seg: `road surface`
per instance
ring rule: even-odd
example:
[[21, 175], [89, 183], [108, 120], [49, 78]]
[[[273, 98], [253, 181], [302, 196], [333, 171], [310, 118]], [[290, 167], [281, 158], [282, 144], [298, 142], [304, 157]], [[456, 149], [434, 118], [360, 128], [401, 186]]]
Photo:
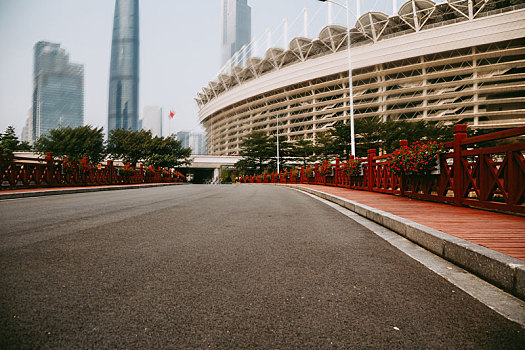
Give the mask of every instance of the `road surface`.
[[193, 185], [52, 196], [0, 201], [0, 348], [144, 348], [181, 348], [348, 349], [374, 348], [407, 349], [430, 348], [514, 349], [525, 346], [525, 329], [505, 319], [334, 209], [295, 190], [267, 185]]

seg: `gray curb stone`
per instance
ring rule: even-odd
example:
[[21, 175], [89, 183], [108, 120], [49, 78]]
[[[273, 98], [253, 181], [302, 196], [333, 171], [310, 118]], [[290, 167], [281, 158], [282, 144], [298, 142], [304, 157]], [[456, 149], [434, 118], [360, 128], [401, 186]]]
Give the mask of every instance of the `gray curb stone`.
[[291, 185], [281, 185], [303, 191], [333, 202], [394, 231], [435, 254], [475, 274], [494, 285], [525, 301], [525, 262], [521, 260], [462, 239], [403, 218], [347, 199], [304, 187]]
[[185, 183], [164, 183], [160, 184], [146, 184], [137, 186], [137, 185], [132, 186], [128, 185], [117, 185], [105, 187], [90, 187], [70, 189], [51, 190], [43, 191], [33, 191], [14, 193], [6, 193], [4, 194], [0, 193], [0, 200], [13, 199], [23, 198], [30, 197], [35, 197], [57, 195], [66, 194], [85, 193], [92, 192], [109, 191], [131, 189], [138, 189], [156, 187], [170, 186], [177, 185], [182, 185]]

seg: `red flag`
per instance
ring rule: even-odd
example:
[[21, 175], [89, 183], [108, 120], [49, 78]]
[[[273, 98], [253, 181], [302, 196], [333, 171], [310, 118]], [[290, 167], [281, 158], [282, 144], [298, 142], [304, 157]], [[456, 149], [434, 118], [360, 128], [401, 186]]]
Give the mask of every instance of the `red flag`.
[[169, 114], [169, 118], [172, 119], [174, 117], [175, 113], [172, 109]]

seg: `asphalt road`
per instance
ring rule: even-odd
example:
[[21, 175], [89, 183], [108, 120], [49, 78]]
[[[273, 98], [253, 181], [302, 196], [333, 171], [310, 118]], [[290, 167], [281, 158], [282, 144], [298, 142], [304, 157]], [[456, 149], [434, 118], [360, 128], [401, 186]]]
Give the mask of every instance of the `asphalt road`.
[[455, 349], [508, 349], [525, 347], [525, 329], [505, 319], [335, 210], [303, 194], [290, 189], [261, 185], [200, 186], [196, 185], [65, 195], [0, 201], [0, 348], [187, 349], [217, 348], [312, 349], [339, 348], [350, 349], [379, 348], [400, 349], [440, 348]]

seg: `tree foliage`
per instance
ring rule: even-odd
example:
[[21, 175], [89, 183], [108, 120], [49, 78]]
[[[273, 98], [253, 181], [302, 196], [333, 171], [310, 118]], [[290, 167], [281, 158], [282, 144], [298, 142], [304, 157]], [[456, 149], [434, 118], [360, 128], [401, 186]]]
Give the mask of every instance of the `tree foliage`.
[[325, 131], [327, 132], [318, 133], [316, 137], [314, 149], [315, 154], [312, 158], [313, 161], [320, 160], [325, 161], [330, 159], [334, 153], [334, 145], [335, 141], [330, 131]]
[[174, 135], [167, 137], [155, 137], [151, 140], [146, 161], [146, 165], [152, 165], [156, 167], [164, 167], [173, 168], [182, 165], [190, 164], [191, 148], [183, 148], [181, 142], [181, 141], [175, 139]]
[[139, 130], [141, 131], [135, 131], [120, 129], [110, 130], [107, 146], [108, 153], [114, 158], [123, 160], [126, 164], [128, 162], [133, 165], [143, 161], [147, 165], [152, 165], [156, 167], [176, 167], [188, 163], [191, 152], [191, 148], [183, 148], [180, 141], [176, 140], [174, 136], [166, 137], [153, 137], [151, 131]]
[[[376, 149], [378, 153], [390, 153], [399, 148], [399, 140], [407, 140], [409, 144], [418, 141], [433, 141], [442, 142], [450, 140], [453, 138], [451, 127], [425, 121], [412, 122], [403, 120], [397, 121], [389, 120], [385, 122], [381, 121], [377, 118], [364, 118], [355, 120], [356, 146], [356, 154], [359, 156], [366, 156], [368, 149]], [[333, 140], [332, 153], [336, 156], [342, 159], [347, 159], [350, 152], [350, 124], [338, 123], [330, 133]]]
[[149, 150], [152, 137], [151, 131], [139, 130], [141, 131], [134, 131], [122, 129], [114, 129], [109, 132], [107, 144], [107, 151], [113, 158], [122, 160], [126, 163], [129, 163], [134, 166], [140, 161], [145, 161], [149, 154]]
[[46, 134], [40, 137], [35, 143], [34, 147], [37, 152], [41, 154], [52, 152], [56, 156], [67, 157], [73, 161], [78, 161], [86, 156], [91, 162], [96, 163], [100, 162], [105, 156], [105, 152], [103, 128], [99, 128], [88, 126], [80, 126], [82, 127], [71, 128], [71, 127], [52, 129]]
[[240, 155], [244, 158], [235, 164], [235, 167], [241, 170], [246, 174], [254, 174], [263, 172], [266, 168], [271, 159], [275, 156], [274, 149], [270, 137], [263, 132], [257, 131], [253, 132], [243, 139], [240, 146], [241, 148]]
[[3, 134], [0, 132], [0, 145], [2, 148], [2, 153], [12, 155], [14, 151], [27, 151], [31, 150], [31, 146], [26, 142], [20, 142], [16, 134], [15, 130], [13, 126], [8, 126]]
[[[376, 149], [378, 153], [391, 153], [399, 148], [399, 140], [407, 140], [410, 144], [416, 141], [431, 141], [444, 142], [453, 139], [451, 128], [440, 124], [423, 121], [412, 122], [406, 121], [382, 121], [378, 118], [363, 118], [355, 120], [356, 146], [357, 156], [365, 157], [369, 149]], [[346, 161], [351, 153], [351, 129], [350, 124], [340, 122], [335, 125], [333, 129], [317, 134], [314, 145], [311, 141], [303, 139], [299, 140], [292, 144], [284, 141], [284, 135], [280, 140], [280, 147], [281, 163], [284, 168], [284, 163], [294, 159], [305, 165], [309, 162], [331, 160], [337, 157]], [[250, 133], [242, 142], [240, 155], [244, 157], [236, 164], [236, 168], [248, 175], [274, 171], [276, 167], [276, 136], [268, 136], [263, 132], [258, 131]]]
[[293, 144], [290, 148], [290, 154], [292, 157], [297, 158], [301, 160], [305, 167], [312, 159], [315, 149], [312, 141], [305, 139], [300, 139]]

